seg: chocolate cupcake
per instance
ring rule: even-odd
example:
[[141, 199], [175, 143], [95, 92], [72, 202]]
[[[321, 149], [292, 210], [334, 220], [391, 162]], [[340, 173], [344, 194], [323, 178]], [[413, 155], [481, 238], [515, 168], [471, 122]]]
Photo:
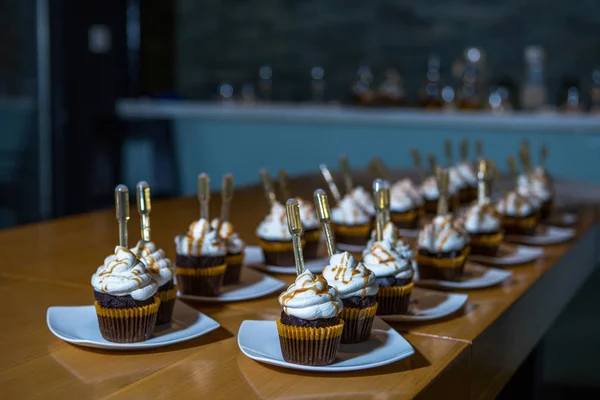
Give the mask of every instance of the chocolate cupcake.
[[266, 264], [277, 266], [289, 266], [292, 271], [295, 267], [292, 237], [288, 229], [286, 211], [284, 206], [278, 202], [274, 202], [269, 213], [266, 217], [259, 225], [256, 232], [258, 237], [260, 246], [263, 251]]
[[459, 281], [462, 277], [467, 256], [470, 251], [469, 242], [470, 238], [464, 229], [454, 222], [451, 215], [438, 215], [433, 219], [432, 223], [427, 225], [420, 233], [418, 240], [418, 251], [416, 258], [419, 270], [419, 279], [430, 279], [454, 281]]
[[537, 168], [535, 171], [527, 175], [523, 174], [520, 175], [517, 182], [517, 193], [529, 199], [533, 206], [540, 209], [540, 219], [547, 219], [552, 212], [553, 206], [553, 193], [551, 185], [541, 174]]
[[378, 304], [377, 315], [391, 315], [404, 314], [407, 312], [413, 287], [413, 278], [414, 272], [411, 261], [402, 257], [392, 246], [388, 240], [374, 241], [371, 246], [363, 252], [363, 261], [366, 267], [373, 272], [376, 277], [376, 281], [379, 286], [379, 290], [377, 294], [377, 300]]
[[539, 219], [539, 208], [535, 207], [530, 198], [521, 195], [514, 191], [509, 193], [496, 204], [496, 208], [502, 218], [503, 231], [507, 234], [530, 235], [535, 234]]
[[297, 277], [294, 283], [284, 292], [279, 297], [279, 302], [283, 309], [281, 316], [277, 321], [277, 326], [281, 349], [284, 360], [291, 363], [312, 366], [332, 364], [336, 357], [344, 328], [344, 322], [340, 317], [343, 307], [342, 301], [338, 298], [336, 289], [328, 285], [325, 279], [321, 276], [314, 276], [310, 271], [306, 271]]
[[470, 237], [470, 248], [472, 254], [490, 256], [495, 257], [503, 238], [502, 218], [488, 199], [485, 203], [481, 204], [477, 203], [471, 206], [461, 218], [461, 222]]
[[299, 204], [300, 214], [304, 231], [303, 238], [304, 242], [303, 253], [305, 259], [310, 260], [318, 258], [320, 245], [321, 235], [320, 223], [316, 215], [315, 209], [313, 204], [300, 198], [296, 198]]
[[[414, 258], [414, 253], [410, 245], [403, 237], [399, 235], [398, 229], [396, 227], [392, 222], [388, 222], [384, 227], [383, 232], [383, 240], [390, 243], [392, 248], [404, 258], [412, 261]], [[372, 232], [370, 241], [368, 242], [366, 252], [368, 251], [376, 241], [376, 232], [374, 229]]]
[[391, 189], [391, 210], [390, 217], [392, 222], [400, 229], [415, 229], [419, 227], [419, 220], [423, 213], [424, 209], [424, 202], [423, 198], [416, 187], [412, 183], [409, 179], [405, 179], [393, 185]]
[[[241, 269], [244, 261], [244, 255], [245, 243], [234, 230], [233, 226], [228, 220], [220, 225], [220, 228], [218, 234], [220, 238], [225, 244], [227, 251], [225, 259], [227, 266], [223, 282], [224, 285], [229, 285], [236, 284], [240, 282]], [[219, 219], [213, 219], [211, 223], [211, 227], [214, 231], [218, 227], [220, 222]]]
[[[429, 176], [421, 185], [419, 189], [424, 199], [424, 209], [427, 214], [435, 214], [437, 211], [437, 207], [440, 196], [437, 184], [436, 176]], [[456, 181], [450, 181], [448, 191], [449, 189], [449, 194], [448, 205], [450, 210], [454, 210], [457, 202], [458, 195], [458, 189], [456, 186]]]
[[91, 279], [91, 283], [94, 288], [95, 305], [100, 331], [103, 338], [109, 341], [119, 343], [132, 343], [148, 340], [153, 334], [161, 301], [156, 295], [158, 288], [157, 282], [153, 280], [151, 274], [129, 249], [116, 245], [114, 254], [107, 257]]
[[341, 201], [338, 207], [333, 209], [331, 215], [332, 226], [337, 242], [350, 245], [360, 245], [364, 246], [368, 240], [372, 225], [372, 217], [358, 205], [353, 197], [346, 195]]
[[328, 284], [336, 289], [343, 304], [343, 309], [340, 316], [344, 322], [344, 329], [342, 335], [341, 343], [359, 343], [369, 339], [377, 308], [376, 296], [378, 289], [375, 275], [361, 263], [357, 262], [349, 252], [343, 252], [332, 256], [328, 264], [323, 270], [322, 274]]
[[[464, 161], [455, 167], [456, 174], [459, 176], [462, 183], [462, 187], [459, 191], [459, 195], [461, 204], [467, 204], [471, 202], [477, 198], [478, 189], [477, 186], [478, 183], [476, 171], [472, 163], [468, 161]], [[452, 174], [449, 178], [452, 179]]]
[[157, 296], [160, 298], [160, 304], [156, 324], [161, 325], [171, 322], [172, 315], [177, 295], [178, 287], [174, 284], [175, 268], [170, 259], [166, 257], [164, 250], [157, 248], [154, 242], [147, 242], [140, 240], [135, 247], [131, 249], [132, 253], [143, 263], [146, 269], [151, 275], [153, 280], [157, 282], [158, 286]]
[[227, 267], [225, 259], [227, 251], [225, 244], [211, 227], [206, 219], [202, 218], [190, 225], [187, 235], [180, 235], [175, 238], [177, 256], [176, 261], [176, 274], [181, 293], [188, 295], [201, 296], [216, 296], [220, 293]]

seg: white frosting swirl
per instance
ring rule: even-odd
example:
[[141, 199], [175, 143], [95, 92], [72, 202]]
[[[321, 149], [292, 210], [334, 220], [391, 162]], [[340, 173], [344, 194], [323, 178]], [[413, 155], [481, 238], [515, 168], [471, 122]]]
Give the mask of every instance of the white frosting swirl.
[[333, 287], [329, 286], [323, 276], [316, 276], [307, 270], [296, 278], [295, 282], [290, 285], [287, 290], [279, 296], [279, 302], [285, 313], [305, 320], [328, 319], [339, 315], [343, 308], [343, 303], [338, 297], [337, 290]]
[[131, 252], [142, 262], [154, 280], [158, 283], [159, 287], [171, 281], [175, 274], [175, 269], [170, 259], [166, 257], [164, 250], [157, 247], [154, 242], [147, 242], [140, 240], [134, 248], [131, 248]]
[[496, 205], [496, 208], [500, 214], [516, 217], [523, 217], [532, 215], [537, 209], [532, 203], [530, 199], [519, 194], [517, 192], [511, 191], [504, 198], [500, 199]]
[[143, 301], [148, 299], [154, 295], [158, 289], [158, 283], [152, 279], [152, 275], [130, 250], [121, 246], [115, 246], [114, 254], [105, 258], [104, 265], [100, 266], [92, 276], [91, 283], [95, 291], [115, 296], [124, 296], [129, 295], [134, 299], [138, 301]]
[[[229, 221], [225, 221], [227, 222], [222, 223], [219, 229], [218, 235], [225, 243], [227, 250], [228, 254], [238, 254], [242, 253], [245, 248], [245, 243], [234, 230], [233, 225]], [[220, 222], [221, 221], [216, 218], [211, 221], [211, 229], [216, 230]]]
[[[399, 234], [398, 230], [392, 222], [388, 222], [385, 226], [383, 232], [383, 240], [390, 242], [391, 246], [404, 258], [409, 259], [414, 259], [414, 254], [409, 243], [404, 240]], [[373, 230], [369, 241], [366, 248], [363, 252], [363, 256], [368, 252], [371, 247], [376, 241], [376, 232], [377, 231]]]
[[[430, 200], [437, 200], [439, 197], [439, 192], [436, 179], [433, 175], [424, 181], [420, 187], [420, 191], [425, 199]], [[450, 179], [449, 184], [448, 191], [449, 197], [457, 193], [458, 189], [455, 182]]]
[[532, 197], [542, 202], [549, 200], [552, 196], [552, 192], [546, 180], [538, 176], [533, 174], [528, 175], [521, 174], [518, 179], [517, 189], [518, 193], [526, 197]]
[[214, 230], [210, 226], [208, 220], [202, 218], [197, 221], [191, 222], [187, 235], [179, 235], [175, 237], [175, 242], [177, 254], [189, 256], [224, 256], [227, 251], [226, 247], [223, 242]]
[[383, 240], [385, 241], [374, 242], [364, 254], [363, 261], [366, 267], [370, 270], [378, 277], [387, 277], [392, 276], [396, 278], [403, 279], [413, 278], [412, 277], [414, 273], [411, 262], [398, 254], [389, 241]]
[[462, 218], [463, 224], [468, 233], [487, 233], [500, 231], [502, 224], [501, 218], [500, 217], [493, 206], [488, 201], [483, 204], [479, 204], [477, 203], [471, 206], [466, 212]]
[[353, 256], [347, 251], [342, 253], [334, 254], [330, 259], [329, 264], [323, 269], [322, 274], [330, 286], [334, 287], [338, 292], [339, 298], [344, 299], [352, 297], [363, 297], [376, 295], [378, 291], [378, 286], [375, 275], [361, 263], [357, 262]]
[[292, 241], [292, 236], [289, 231], [285, 206], [278, 202], [275, 202], [272, 206], [269, 213], [259, 225], [256, 232], [259, 237], [267, 240], [284, 241]]
[[375, 210], [373, 200], [369, 192], [366, 191], [362, 186], [358, 186], [351, 190], [350, 195], [363, 210], [364, 211], [371, 216], [375, 216]]
[[300, 217], [302, 222], [303, 227], [305, 230], [309, 230], [320, 229], [320, 222], [318, 218], [313, 204], [300, 198], [296, 198], [299, 204]]
[[470, 162], [466, 161], [459, 164], [455, 167], [458, 174], [467, 185], [473, 187], [477, 186], [478, 181], [477, 176], [475, 170]]
[[424, 201], [419, 189], [414, 185], [410, 179], [404, 179], [397, 182], [390, 188], [391, 206], [391, 210], [401, 212], [417, 208], [423, 205]]
[[444, 216], [436, 216], [430, 224], [426, 225], [419, 235], [418, 242], [418, 247], [436, 253], [462, 250], [469, 243], [470, 239], [467, 233], [459, 226], [453, 222], [451, 214]]
[[457, 189], [461, 189], [469, 186], [469, 184], [466, 179], [460, 172], [458, 168], [459, 167], [453, 167], [448, 169], [449, 175], [449, 186], [453, 186]]
[[358, 205], [353, 197], [346, 195], [341, 201], [338, 207], [334, 208], [331, 213], [331, 219], [334, 223], [346, 225], [361, 225], [369, 223], [371, 220], [371, 216]]

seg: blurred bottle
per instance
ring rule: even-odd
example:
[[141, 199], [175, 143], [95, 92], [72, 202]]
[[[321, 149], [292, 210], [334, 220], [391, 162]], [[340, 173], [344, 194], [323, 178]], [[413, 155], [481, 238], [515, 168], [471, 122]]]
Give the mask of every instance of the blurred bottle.
[[461, 87], [457, 95], [457, 104], [460, 109], [474, 110], [482, 108], [482, 87], [484, 83], [480, 78], [483, 73], [483, 55], [482, 50], [476, 47], [470, 47], [465, 50], [464, 56], [465, 60], [462, 78]]
[[326, 83], [324, 78], [325, 74], [324, 68], [320, 66], [316, 66], [311, 69], [311, 87], [312, 101], [320, 103], [325, 101], [325, 97]]
[[524, 54], [526, 66], [525, 73], [525, 79], [521, 88], [520, 101], [521, 105], [524, 110], [535, 111], [541, 110], [548, 105], [548, 95], [544, 80], [544, 63], [545, 55], [543, 49], [539, 46], [529, 46], [524, 49]]
[[590, 112], [596, 114], [600, 114], [600, 67], [598, 67], [592, 71], [592, 85], [590, 91]]
[[365, 106], [369, 106], [374, 104], [376, 95], [374, 90], [372, 89], [373, 75], [371, 69], [367, 66], [360, 66], [357, 72], [356, 80], [352, 87], [352, 103], [356, 105]]
[[421, 106], [427, 109], [438, 109], [443, 106], [443, 102], [441, 94], [440, 75], [440, 59], [437, 55], [433, 54], [429, 56], [428, 62], [427, 81], [424, 89], [420, 92], [420, 102]]
[[442, 103], [442, 107], [445, 111], [449, 111], [456, 110], [455, 95], [455, 91], [453, 87], [451, 86], [446, 86], [442, 89], [441, 93]]
[[378, 88], [377, 93], [377, 103], [384, 106], [401, 106], [405, 104], [405, 92], [403, 83], [403, 79], [399, 72], [393, 67], [386, 68], [385, 78]]
[[259, 76], [258, 87], [258, 98], [263, 101], [272, 101], [272, 78], [273, 72], [271, 67], [267, 65], [260, 67], [258, 72]]
[[218, 87], [217, 97], [218, 101], [222, 102], [223, 103], [233, 103], [234, 101], [234, 89], [232, 85], [226, 82], [222, 82]]

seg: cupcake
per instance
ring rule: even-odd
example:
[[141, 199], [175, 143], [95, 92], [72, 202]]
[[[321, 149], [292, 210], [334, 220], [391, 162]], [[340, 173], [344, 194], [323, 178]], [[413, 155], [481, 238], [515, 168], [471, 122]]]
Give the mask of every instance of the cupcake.
[[469, 203], [477, 198], [477, 186], [478, 182], [476, 172], [471, 162], [465, 161], [455, 167], [457, 173], [460, 177], [464, 185], [463, 189], [459, 192], [460, 202], [464, 204]]
[[224, 243], [227, 251], [225, 258], [227, 266], [224, 277], [223, 282], [224, 285], [239, 284], [241, 271], [244, 259], [244, 255], [245, 243], [234, 230], [233, 225], [228, 221], [221, 223], [219, 219], [213, 219], [211, 223], [211, 228], [215, 231], [220, 224], [218, 235]]
[[375, 241], [363, 254], [363, 261], [366, 267], [374, 273], [379, 289], [376, 298], [378, 304], [377, 315], [389, 315], [404, 314], [408, 311], [409, 302], [413, 287], [413, 278], [414, 272], [410, 260], [403, 258], [393, 247], [389, 240], [383, 240], [381, 241]]
[[337, 296], [337, 290], [327, 284], [325, 278], [313, 275], [310, 271], [306, 271], [296, 277], [295, 283], [279, 296], [279, 302], [283, 309], [281, 316], [277, 321], [277, 327], [283, 357], [285, 361], [296, 364], [316, 366], [331, 364], [335, 360], [344, 328], [344, 322], [340, 317], [343, 307], [343, 303]]
[[187, 235], [180, 235], [175, 238], [176, 252], [176, 274], [181, 293], [188, 295], [203, 296], [216, 296], [220, 293], [227, 267], [225, 259], [227, 248], [215, 230], [211, 229], [209, 222], [206, 218], [202, 218], [190, 224]]
[[362, 186], [358, 186], [354, 188], [349, 194], [355, 201], [358, 206], [372, 218], [376, 217], [375, 216], [375, 210], [373, 201], [372, 197], [369, 192], [367, 192]]
[[152, 279], [158, 284], [157, 296], [161, 299], [156, 324], [161, 325], [168, 323], [171, 321], [173, 311], [177, 295], [178, 288], [174, 283], [175, 269], [170, 259], [166, 257], [164, 250], [157, 248], [154, 242], [146, 242], [141, 239], [131, 251], [144, 265], [146, 269], [151, 275]]
[[259, 224], [256, 233], [259, 239], [259, 244], [263, 251], [265, 260], [268, 265], [281, 266], [290, 266], [292, 269], [295, 263], [294, 257], [292, 237], [288, 229], [286, 211], [285, 207], [280, 202], [274, 202], [271, 207], [269, 215]]
[[373, 322], [377, 309], [376, 295], [378, 291], [375, 275], [361, 263], [357, 262], [353, 256], [347, 252], [331, 255], [329, 263], [323, 270], [322, 274], [328, 284], [337, 290], [338, 296], [342, 301], [343, 307], [340, 317], [344, 322], [344, 327], [340, 343], [357, 343], [365, 341], [370, 337]]
[[506, 234], [511, 234], [534, 235], [538, 223], [539, 215], [538, 210], [532, 202], [530, 198], [525, 197], [516, 192], [510, 192], [496, 204], [496, 208], [501, 216], [503, 228]]
[[423, 198], [416, 187], [412, 183], [409, 179], [405, 179], [394, 184], [391, 189], [390, 201], [391, 207], [390, 219], [399, 229], [417, 229], [419, 224], [419, 219], [423, 212], [424, 202]]
[[[383, 230], [383, 240], [388, 241], [393, 249], [397, 252], [404, 258], [410, 260], [414, 259], [414, 254], [409, 243], [400, 235], [394, 223], [388, 222], [385, 226]], [[374, 229], [372, 232], [370, 241], [367, 244], [367, 248], [365, 252], [376, 242], [376, 233]]]
[[419, 279], [430, 279], [454, 281], [460, 280], [462, 276], [466, 259], [470, 251], [469, 242], [469, 236], [463, 228], [454, 223], [451, 215], [438, 215], [420, 232], [418, 240], [418, 251], [416, 258], [419, 270]]
[[553, 194], [550, 183], [542, 176], [540, 172], [533, 172], [529, 175], [521, 174], [519, 177], [517, 183], [517, 193], [530, 199], [531, 203], [535, 206], [539, 205], [541, 218], [544, 219], [548, 218], [552, 211], [553, 203]]
[[156, 295], [158, 288], [158, 284], [144, 265], [127, 247], [115, 246], [114, 254], [105, 258], [103, 265], [99, 267], [91, 279], [91, 283], [94, 289], [95, 305], [100, 331], [103, 338], [111, 342], [124, 343], [133, 343], [147, 340], [152, 336], [156, 323], [160, 303], [160, 299]]
[[464, 227], [470, 238], [470, 246], [472, 254], [489, 256], [495, 256], [503, 238], [502, 219], [492, 204], [487, 200], [482, 204], [477, 203], [469, 207], [461, 219]]
[[371, 215], [366, 212], [363, 208], [358, 205], [353, 197], [346, 195], [341, 201], [338, 206], [332, 210], [331, 215], [332, 226], [337, 242], [350, 245], [365, 245], [368, 240], [372, 225], [372, 220]]
[[461, 205], [470, 202], [472, 199], [472, 190], [465, 176], [461, 172], [458, 167], [453, 167], [448, 169], [450, 182], [449, 186], [455, 188], [457, 193], [458, 199]]
[[[433, 214], [437, 212], [438, 201], [440, 197], [436, 177], [434, 176], [429, 176], [421, 185], [419, 189], [424, 199], [424, 208], [426, 213]], [[458, 196], [458, 188], [454, 185], [456, 185], [456, 179], [453, 183], [452, 179], [449, 184], [449, 199], [448, 203], [451, 210], [454, 208], [456, 196]]]
[[319, 258], [318, 257], [321, 235], [320, 222], [317, 217], [314, 206], [311, 202], [306, 201], [299, 198], [296, 198], [299, 204], [300, 214], [304, 230], [303, 239], [305, 242], [303, 249], [304, 258], [308, 260]]

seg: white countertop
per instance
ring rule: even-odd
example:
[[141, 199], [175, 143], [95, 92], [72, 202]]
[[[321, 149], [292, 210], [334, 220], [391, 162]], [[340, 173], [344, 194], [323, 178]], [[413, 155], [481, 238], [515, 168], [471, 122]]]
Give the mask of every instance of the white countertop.
[[386, 125], [432, 127], [456, 127], [498, 129], [581, 131], [600, 134], [600, 115], [567, 115], [555, 113], [543, 113], [535, 114], [520, 112], [507, 113], [499, 115], [484, 111], [471, 112], [465, 111], [446, 112], [404, 108], [399, 109], [369, 108], [335, 105], [296, 104], [288, 103], [260, 104], [223, 103], [191, 101], [139, 99], [121, 99], [116, 104], [116, 114], [125, 119], [192, 119], [257, 122], [295, 122], [327, 124], [349, 124]]

